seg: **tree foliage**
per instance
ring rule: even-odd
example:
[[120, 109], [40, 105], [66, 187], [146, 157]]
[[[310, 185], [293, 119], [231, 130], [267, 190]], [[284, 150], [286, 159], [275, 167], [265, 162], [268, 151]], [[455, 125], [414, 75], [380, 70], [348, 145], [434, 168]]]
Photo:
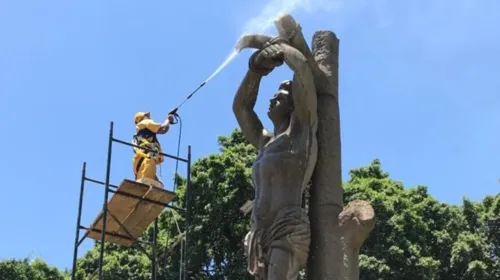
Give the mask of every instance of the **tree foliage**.
[[498, 241], [488, 225], [499, 214], [494, 210], [500, 199], [500, 195], [487, 197], [481, 202], [472, 202], [466, 198], [463, 199], [463, 206], [457, 206], [441, 203], [428, 194], [426, 187], [421, 186], [405, 189], [401, 183], [390, 179], [388, 174], [382, 171], [379, 160], [374, 160], [370, 166], [352, 170], [350, 180], [344, 185], [346, 202], [355, 199], [370, 200], [377, 216], [375, 229], [362, 247], [360, 259], [361, 279], [413, 279], [417, 280], [430, 279], [500, 279], [498, 255]]
[[14, 259], [7, 260], [0, 262], [0, 279], [17, 280], [63, 280], [68, 279], [69, 275], [65, 272], [60, 272], [56, 267], [52, 267], [47, 264], [42, 260], [38, 258], [31, 261], [28, 258], [20, 260]]
[[[350, 200], [360, 199], [369, 201], [376, 211], [376, 226], [362, 247], [360, 257], [360, 278], [366, 280], [378, 279], [391, 280], [424, 280], [428, 279], [461, 280], [478, 279], [489, 280], [500, 279], [500, 195], [488, 196], [477, 202], [464, 198], [462, 205], [458, 206], [439, 202], [429, 194], [425, 186], [405, 188], [403, 184], [390, 178], [388, 173], [382, 170], [380, 160], [375, 160], [369, 165], [351, 170], [349, 179], [344, 184], [344, 198], [346, 205]], [[187, 264], [190, 279], [254, 279], [247, 274], [242, 240], [249, 228], [249, 216], [244, 216], [239, 209], [246, 201], [253, 198], [251, 179], [251, 166], [256, 154], [255, 149], [245, 141], [241, 133], [236, 129], [229, 137], [219, 137], [220, 152], [199, 159], [193, 164], [191, 177], [193, 214], [188, 241]], [[179, 279], [180, 243], [185, 226], [183, 214], [172, 210], [166, 210], [159, 216], [158, 257], [158, 279]], [[106, 243], [103, 271], [106, 279], [124, 279], [141, 280], [151, 279], [151, 262], [147, 255], [136, 246], [126, 248]], [[33, 266], [22, 262], [7, 261], [0, 264], [0, 273], [0, 279], [59, 279], [64, 278], [33, 278]], [[79, 260], [77, 267], [77, 279], [93, 279], [97, 271], [99, 242]], [[185, 208], [185, 180], [179, 177], [180, 186], [177, 190], [177, 205]], [[152, 225], [144, 234], [143, 240], [152, 240]], [[2, 278], [1, 275], [19, 275], [28, 275]], [[151, 248], [146, 248], [147, 253], [151, 255]]]

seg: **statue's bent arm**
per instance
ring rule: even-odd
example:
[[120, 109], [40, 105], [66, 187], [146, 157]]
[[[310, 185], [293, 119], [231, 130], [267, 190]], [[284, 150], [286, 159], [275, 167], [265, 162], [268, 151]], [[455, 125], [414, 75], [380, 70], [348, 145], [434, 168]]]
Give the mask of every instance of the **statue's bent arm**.
[[257, 114], [255, 113], [254, 108], [257, 98], [259, 86], [262, 76], [249, 70], [242, 81], [233, 101], [233, 111], [244, 136], [256, 149], [259, 149], [261, 140], [263, 135], [263, 126]]
[[292, 95], [294, 102], [296, 116], [302, 124], [313, 124], [317, 119], [317, 98], [314, 77], [311, 69], [305, 56], [296, 49], [286, 44], [280, 44], [283, 50], [285, 62], [291, 69], [294, 72], [296, 81], [294, 81], [294, 86], [292, 90]]

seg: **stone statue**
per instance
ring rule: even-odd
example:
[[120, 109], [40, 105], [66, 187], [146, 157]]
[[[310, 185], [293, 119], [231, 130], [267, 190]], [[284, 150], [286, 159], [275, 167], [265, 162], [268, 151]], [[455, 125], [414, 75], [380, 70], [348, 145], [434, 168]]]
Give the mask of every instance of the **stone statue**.
[[[248, 259], [248, 270], [256, 279], [279, 280], [293, 280], [298, 278], [300, 270], [306, 266], [310, 242], [310, 226], [307, 214], [301, 205], [303, 191], [310, 181], [317, 158], [317, 107], [316, 92], [311, 71], [304, 56], [297, 50], [289, 45], [281, 38], [269, 39], [266, 45], [251, 56], [248, 70], [234, 98], [233, 110], [243, 134], [250, 143], [258, 149], [258, 154], [252, 168], [252, 178], [255, 191], [251, 221], [251, 230], [245, 238], [245, 246]], [[284, 62], [295, 72], [293, 81], [288, 80], [281, 83], [276, 93], [270, 100], [268, 115], [274, 126], [273, 133], [264, 128], [254, 109], [262, 77], [267, 75], [276, 67], [280, 66]]]
[[[313, 34], [312, 50], [308, 47], [300, 27], [291, 15], [283, 14], [274, 21], [280, 35], [276, 38], [258, 34], [244, 36], [238, 41], [237, 49], [250, 48], [260, 49], [250, 59], [248, 71], [235, 98], [233, 109], [244, 136], [260, 151], [253, 165], [253, 182], [255, 189], [255, 197], [252, 214], [252, 228], [245, 238], [250, 272], [259, 279], [296, 279], [307, 258], [307, 279], [350, 280], [359, 280], [359, 250], [375, 223], [375, 215], [369, 201], [351, 201], [344, 209], [341, 170], [341, 151], [338, 91], [338, 51], [339, 41], [332, 31], [318, 31]], [[294, 71], [294, 79], [281, 84], [277, 94], [271, 100], [269, 115], [274, 125], [274, 135], [264, 129], [253, 109], [257, 96], [260, 79], [284, 62]], [[311, 181], [309, 204], [307, 216], [300, 207], [302, 190]], [[241, 211], [246, 211], [251, 207], [244, 205]]]

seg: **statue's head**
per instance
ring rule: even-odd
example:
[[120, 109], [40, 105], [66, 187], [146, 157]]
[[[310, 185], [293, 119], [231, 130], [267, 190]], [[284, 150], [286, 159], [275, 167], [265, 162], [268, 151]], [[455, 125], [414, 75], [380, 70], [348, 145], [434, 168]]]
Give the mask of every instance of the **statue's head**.
[[277, 92], [270, 100], [268, 115], [271, 120], [275, 125], [284, 121], [285, 120], [289, 119], [294, 108], [293, 100], [292, 95], [292, 81], [288, 80], [284, 80], [280, 85]]

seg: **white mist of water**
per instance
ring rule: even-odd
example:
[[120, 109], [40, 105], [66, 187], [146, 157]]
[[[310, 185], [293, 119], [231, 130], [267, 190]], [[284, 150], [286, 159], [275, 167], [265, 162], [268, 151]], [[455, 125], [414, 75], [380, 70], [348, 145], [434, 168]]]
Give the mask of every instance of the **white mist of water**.
[[238, 49], [234, 49], [227, 57], [219, 67], [205, 80], [205, 83], [212, 79], [214, 77], [223, 69], [235, 58], [238, 53]]
[[[258, 15], [250, 19], [244, 26], [240, 38], [245, 35], [253, 33], [263, 33], [268, 31], [274, 24], [275, 19], [282, 14], [287, 13], [291, 14], [293, 12], [297, 10], [302, 10], [306, 12], [311, 12], [317, 10], [328, 11], [335, 8], [338, 8], [341, 0], [270, 0]], [[222, 63], [205, 81], [205, 83], [212, 79], [236, 57], [240, 50], [234, 48]]]
[[267, 32], [274, 24], [274, 20], [279, 16], [286, 13], [290, 14], [298, 10], [306, 12], [311, 12], [319, 10], [325, 11], [329, 11], [340, 6], [339, 5], [341, 0], [271, 0], [262, 10], [259, 15], [250, 19], [245, 25], [243, 29], [242, 36], [246, 34]]

